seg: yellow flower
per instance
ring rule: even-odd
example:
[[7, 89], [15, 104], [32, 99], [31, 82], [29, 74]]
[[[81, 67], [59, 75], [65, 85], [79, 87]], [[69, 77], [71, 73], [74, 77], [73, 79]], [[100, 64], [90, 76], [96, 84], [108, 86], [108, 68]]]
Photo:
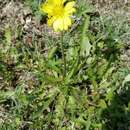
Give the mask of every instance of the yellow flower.
[[41, 10], [44, 12], [48, 14], [48, 24], [49, 26], [53, 26], [54, 30], [57, 31], [68, 30], [69, 26], [70, 27], [72, 23], [71, 17], [76, 10], [74, 7], [75, 3], [74, 1], [68, 2], [66, 1], [68, 0], [46, 0], [46, 1], [43, 5], [42, 3]]

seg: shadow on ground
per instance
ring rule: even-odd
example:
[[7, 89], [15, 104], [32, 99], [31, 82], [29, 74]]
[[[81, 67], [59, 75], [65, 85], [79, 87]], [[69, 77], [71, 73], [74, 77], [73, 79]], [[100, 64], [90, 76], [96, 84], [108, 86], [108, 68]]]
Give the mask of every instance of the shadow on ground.
[[108, 105], [108, 107], [103, 111], [102, 116], [105, 122], [103, 128], [101, 129], [106, 130], [130, 130], [130, 84], [129, 87], [127, 86], [124, 87], [126, 88], [128, 87], [128, 89], [124, 89], [123, 91], [118, 94], [117, 92], [112, 100], [110, 105]]

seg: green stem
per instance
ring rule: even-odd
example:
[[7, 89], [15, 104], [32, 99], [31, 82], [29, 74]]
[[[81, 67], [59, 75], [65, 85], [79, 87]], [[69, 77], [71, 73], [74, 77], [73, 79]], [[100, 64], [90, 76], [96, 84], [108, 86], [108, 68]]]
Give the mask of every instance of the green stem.
[[64, 49], [64, 45], [63, 32], [61, 34], [61, 45], [62, 57], [63, 62], [64, 66], [63, 71], [63, 76], [65, 79], [66, 75], [66, 58]]

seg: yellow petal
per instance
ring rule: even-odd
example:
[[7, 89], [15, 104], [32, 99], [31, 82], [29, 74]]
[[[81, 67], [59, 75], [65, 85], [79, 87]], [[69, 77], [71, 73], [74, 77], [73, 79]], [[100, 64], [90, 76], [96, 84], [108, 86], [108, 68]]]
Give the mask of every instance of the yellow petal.
[[68, 0], [47, 0], [46, 2], [50, 4], [54, 4], [52, 5], [56, 4], [57, 5], [63, 4]]
[[64, 22], [63, 20], [64, 26], [64, 30], [69, 30], [67, 29], [71, 26], [72, 22], [71, 24], [71, 19], [68, 17], [64, 17]]
[[48, 26], [52, 26], [56, 18], [54, 17], [50, 17], [48, 20]]
[[53, 0], [53, 4], [56, 5], [63, 5], [66, 0]]
[[64, 7], [66, 15], [68, 14], [69, 15], [73, 14], [76, 10], [74, 7], [75, 3], [73, 0], [72, 2], [68, 2], [65, 7], [65, 9]]
[[62, 31], [64, 28], [63, 20], [64, 19], [60, 18], [56, 20], [55, 20], [53, 24], [53, 27], [56, 32], [58, 31]]
[[72, 24], [71, 19], [72, 18], [66, 17], [62, 18], [61, 16], [61, 18], [54, 20], [53, 25], [54, 30], [57, 31], [68, 30], [68, 29], [71, 25]]
[[51, 15], [52, 13], [53, 15], [53, 7], [54, 9], [53, 5], [46, 3], [41, 6], [41, 11], [42, 11]]

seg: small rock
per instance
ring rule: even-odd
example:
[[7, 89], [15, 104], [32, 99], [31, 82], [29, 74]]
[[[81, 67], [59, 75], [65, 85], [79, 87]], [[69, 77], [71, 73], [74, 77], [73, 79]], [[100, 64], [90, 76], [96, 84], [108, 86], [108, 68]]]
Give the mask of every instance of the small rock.
[[26, 24], [30, 24], [31, 22], [32, 17], [31, 19], [31, 17], [27, 17], [26, 20]]

